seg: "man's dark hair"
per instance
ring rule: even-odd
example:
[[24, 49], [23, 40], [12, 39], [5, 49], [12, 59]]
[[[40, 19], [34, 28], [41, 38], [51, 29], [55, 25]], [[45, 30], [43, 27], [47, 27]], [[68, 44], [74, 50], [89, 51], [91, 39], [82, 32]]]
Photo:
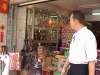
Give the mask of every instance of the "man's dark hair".
[[80, 11], [79, 10], [75, 10], [71, 13], [73, 14], [73, 19], [77, 19], [81, 24], [85, 24], [85, 18], [84, 14]]

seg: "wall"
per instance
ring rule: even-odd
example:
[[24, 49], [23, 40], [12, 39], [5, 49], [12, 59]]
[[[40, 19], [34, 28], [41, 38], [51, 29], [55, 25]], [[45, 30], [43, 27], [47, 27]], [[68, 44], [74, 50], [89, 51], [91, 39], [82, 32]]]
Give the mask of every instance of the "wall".
[[[93, 25], [93, 32], [95, 35], [96, 37], [99, 33], [100, 35], [100, 15], [85, 15], [86, 19], [86, 21], [91, 21], [91, 22]], [[92, 21], [93, 21], [93, 22], [92, 23]]]
[[19, 9], [18, 7], [18, 11], [17, 24], [17, 37], [16, 44], [17, 42], [16, 47], [16, 51], [18, 51], [18, 52], [23, 48], [25, 36], [25, 32], [26, 22], [26, 8], [24, 7], [20, 7]]
[[100, 15], [85, 15], [86, 19], [86, 21], [100, 21]]

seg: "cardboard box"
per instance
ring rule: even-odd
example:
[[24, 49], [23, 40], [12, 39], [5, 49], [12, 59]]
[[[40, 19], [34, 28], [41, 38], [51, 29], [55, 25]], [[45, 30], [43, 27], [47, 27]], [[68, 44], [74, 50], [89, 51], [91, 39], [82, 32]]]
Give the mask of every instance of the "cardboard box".
[[42, 69], [42, 75], [53, 75], [53, 70], [51, 68], [45, 67]]
[[63, 58], [59, 58], [58, 61], [58, 71], [61, 71], [67, 59], [67, 57], [61, 57]]
[[45, 62], [46, 66], [52, 65], [52, 63], [53, 57], [46, 57], [46, 64]]
[[30, 71], [24, 70], [20, 71], [19, 70], [18, 75], [30, 75]]

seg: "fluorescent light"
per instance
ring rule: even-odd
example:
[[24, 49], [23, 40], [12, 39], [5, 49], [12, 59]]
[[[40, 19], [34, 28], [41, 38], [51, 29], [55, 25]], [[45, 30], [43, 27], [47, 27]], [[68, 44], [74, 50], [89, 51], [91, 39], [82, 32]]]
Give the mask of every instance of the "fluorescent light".
[[53, 1], [55, 0], [32, 0], [34, 1], [29, 1], [24, 3], [20, 3], [18, 6], [24, 6], [34, 4], [45, 2]]
[[79, 5], [80, 8], [96, 8], [100, 7], [100, 4], [94, 4], [90, 5]]
[[100, 15], [100, 13], [92, 13], [92, 15]]
[[58, 17], [56, 16], [50, 16], [53, 17]]

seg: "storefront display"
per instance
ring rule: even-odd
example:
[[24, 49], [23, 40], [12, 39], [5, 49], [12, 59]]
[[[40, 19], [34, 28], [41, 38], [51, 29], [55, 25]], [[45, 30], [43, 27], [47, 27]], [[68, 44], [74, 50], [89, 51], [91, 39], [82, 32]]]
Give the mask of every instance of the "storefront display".
[[[50, 11], [38, 8], [28, 8], [27, 11], [27, 16], [26, 31], [26, 35], [24, 49], [22, 51], [23, 61], [22, 68], [24, 69], [32, 72], [31, 75], [34, 72], [34, 73], [38, 71], [35, 70], [37, 68], [35, 67], [41, 68], [42, 74], [45, 75], [50, 74], [48, 75], [53, 75], [54, 72], [58, 70], [58, 67], [60, 63], [60, 61], [58, 61], [59, 58], [64, 57], [63, 53], [60, 51], [58, 51], [59, 47], [58, 49], [58, 43], [62, 43], [60, 42], [59, 42], [61, 35], [60, 37], [61, 28], [66, 21], [68, 20], [67, 17], [62, 18], [62, 15], [60, 15], [55, 12]], [[41, 60], [41, 62], [38, 62], [38, 60]], [[31, 69], [30, 66], [33, 66]], [[34, 61], [33, 59], [34, 57]], [[65, 54], [66, 56], [66, 53]], [[34, 68], [34, 71], [33, 70]]]
[[[54, 17], [52, 14], [51, 12], [50, 14], [50, 12], [46, 10], [42, 10], [37, 8], [36, 11], [35, 17], [35, 21], [34, 28], [35, 26], [34, 33], [39, 35], [34, 35], [35, 39], [34, 37], [34, 40], [57, 40], [57, 36], [56, 38], [57, 34], [57, 15], [56, 13]], [[56, 16], [56, 17], [55, 18], [55, 16]], [[37, 37], [39, 38], [36, 38]]]
[[100, 50], [98, 50], [98, 52], [96, 53], [98, 53], [96, 65], [96, 74], [94, 75], [99, 75], [100, 73]]
[[[7, 4], [1, 3], [0, 10], [0, 12], [4, 12], [9, 14], [7, 15], [1, 13], [0, 16], [1, 16], [0, 29], [0, 54], [2, 54], [9, 53], [10, 59], [11, 57], [10, 70], [13, 70], [11, 71], [16, 72], [16, 75], [61, 75], [61, 71], [69, 54], [69, 47], [71, 40], [72, 36], [75, 31], [72, 30], [69, 23], [69, 18], [61, 14], [57, 14], [61, 11], [63, 14], [68, 15], [69, 12], [65, 12], [61, 9], [62, 10], [57, 10], [54, 8], [53, 7], [49, 9], [49, 7], [47, 3], [48, 9], [47, 9], [44, 7], [42, 8], [40, 3], [39, 7], [38, 5], [32, 7], [23, 8], [22, 6], [21, 8], [16, 6], [12, 4], [9, 8], [11, 11], [8, 13], [8, 5], [9, 4], [7, 1]], [[98, 49], [98, 55], [96, 65], [96, 75], [99, 75], [100, 73], [100, 55], [99, 57], [100, 52]], [[4, 68], [1, 66], [5, 66], [4, 65], [1, 61], [0, 63], [0, 75], [1, 75]], [[12, 52], [8, 52], [13, 50], [13, 48], [17, 48]], [[23, 9], [25, 10], [22, 12], [19, 11]], [[55, 11], [51, 11], [51, 9], [55, 9]], [[19, 74], [17, 72], [23, 72]], [[44, 2], [44, 5], [42, 6], [46, 6]], [[9, 50], [6, 50], [6, 46], [7, 48]], [[8, 17], [8, 21], [7, 22], [7, 17]], [[14, 73], [10, 74], [12, 75]], [[23, 50], [22, 48], [23, 46]]]
[[69, 24], [70, 23], [63, 23], [63, 25], [61, 27], [61, 45], [60, 49], [62, 53], [64, 53], [65, 56], [68, 56], [68, 53], [71, 40], [72, 36], [75, 31], [72, 30]]
[[[63, 20], [61, 17], [62, 16], [53, 11], [45, 10], [47, 9], [35, 8], [28, 8], [27, 11], [27, 16], [26, 31], [26, 39], [33, 39], [34, 44], [40, 43], [44, 44], [45, 47], [51, 51], [55, 51], [58, 50], [58, 45], [60, 37], [60, 28], [62, 25], [64, 20], [68, 20], [66, 16]], [[59, 21], [60, 20], [62, 21]]]

